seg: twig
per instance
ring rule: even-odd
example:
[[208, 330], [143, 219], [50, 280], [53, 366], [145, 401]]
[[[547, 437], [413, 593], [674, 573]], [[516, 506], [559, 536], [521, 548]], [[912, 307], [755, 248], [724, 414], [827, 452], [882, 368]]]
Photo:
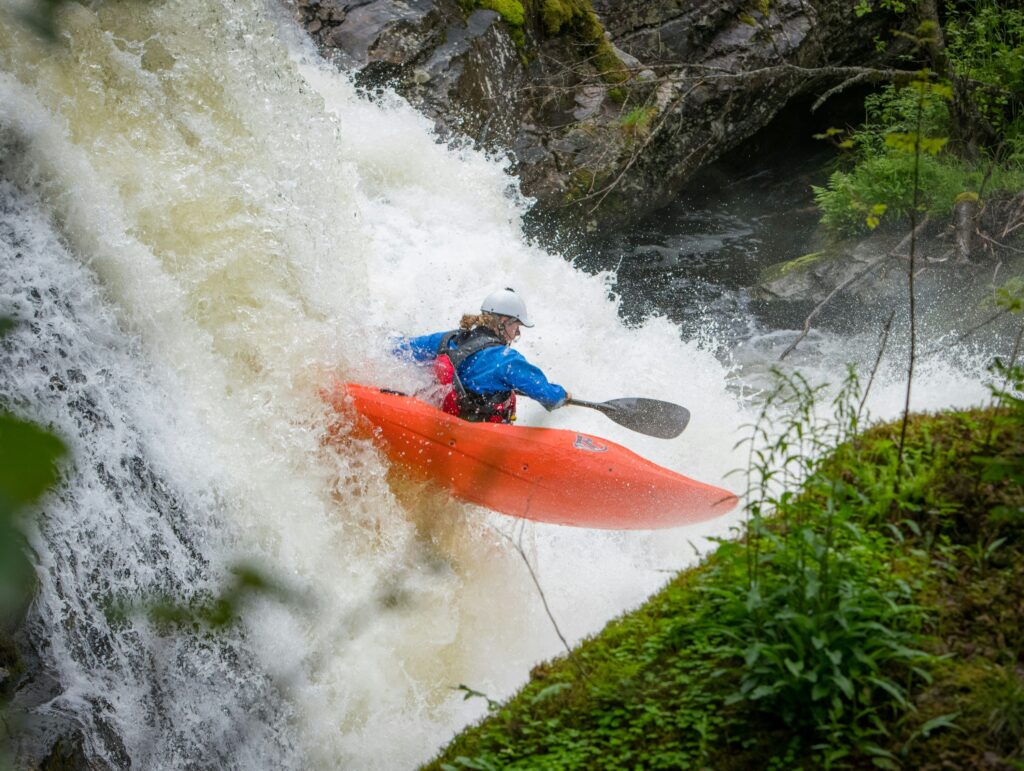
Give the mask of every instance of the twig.
[[[952, 342], [951, 345], [957, 345], [965, 341], [968, 337], [1002, 317], [1009, 311], [1005, 307], [984, 321], [967, 330]], [[921, 354], [923, 356], [930, 356], [945, 348], [947, 346], [936, 346]]]
[[1001, 243], [979, 231], [978, 234], [981, 238], [991, 243], [1000, 248], [1012, 251], [1018, 253], [1024, 254], [1024, 250]]
[[521, 528], [518, 542], [499, 530], [494, 531], [510, 542], [519, 554], [524, 562], [532, 580], [539, 594], [546, 613], [556, 633], [563, 645], [569, 658], [577, 668], [584, 679], [589, 681], [588, 674], [574, 653], [560, 629], [547, 601], [545, 593], [521, 543], [524, 528]]
[[877, 258], [860, 271], [836, 286], [810, 313], [805, 320], [803, 330], [779, 357], [780, 361], [793, 351], [809, 332], [813, 321], [834, 296], [868, 274], [886, 259], [890, 258], [891, 254], [887, 254]]
[[[1020, 196], [1021, 200], [1017, 208], [1007, 220], [1007, 223], [1000, 237], [1005, 237], [1021, 226], [1024, 222], [1021, 218], [1024, 213], [1024, 196]], [[1010, 225], [1016, 221], [1016, 225]]]
[[[616, 178], [601, 190], [597, 191], [588, 191], [587, 195], [582, 196], [575, 201], [581, 202], [595, 196], [599, 196], [587, 214], [593, 214], [608, 196], [619, 184], [623, 178], [640, 157], [642, 153], [661, 129], [668, 118], [680, 103], [703, 82], [699, 81], [687, 91], [676, 98], [670, 108], [663, 110], [659, 120], [649, 131], [642, 144], [631, 155], [629, 160], [620, 171]], [[707, 146], [710, 140], [708, 140], [693, 151], [684, 161], [688, 160], [693, 154]]]
[[856, 413], [856, 419], [859, 424], [862, 411], [866, 402], [881, 361], [895, 316], [895, 310], [892, 310], [884, 326], [880, 341], [879, 349], [866, 386]]
[[978, 193], [979, 200], [983, 198], [983, 194], [986, 187], [996, 166], [1004, 152], [1005, 148], [1005, 141], [1001, 141], [992, 156], [991, 160], [984, 176], [979, 186]]
[[[921, 232], [930, 222], [930, 215], [926, 215], [919, 224], [913, 225], [914, 217], [912, 212], [912, 226], [911, 230], [889, 254], [894, 257], [905, 257], [899, 253], [908, 243], [912, 244], [917, 234]], [[909, 255], [904, 256], [909, 258]]]
[[858, 73], [826, 91], [811, 105], [811, 113], [815, 112], [831, 97], [857, 84], [870, 79], [869, 73]]
[[909, 318], [910, 334], [906, 392], [904, 408], [901, 422], [900, 437], [897, 456], [897, 466], [894, 484], [894, 492], [898, 497], [901, 485], [906, 434], [908, 424], [916, 353], [916, 309], [915, 286], [915, 266], [917, 225], [916, 221], [920, 197], [920, 170], [921, 136], [923, 120], [924, 89], [918, 95], [914, 145], [913, 202], [911, 213], [910, 250], [908, 272]]
[[[1014, 367], [1021, 350], [1022, 342], [1024, 342], [1024, 324], [1022, 324], [1015, 341], [1008, 367], [1008, 370]], [[1009, 381], [1009, 374], [1006, 383], [1004, 390], [1008, 387]]]

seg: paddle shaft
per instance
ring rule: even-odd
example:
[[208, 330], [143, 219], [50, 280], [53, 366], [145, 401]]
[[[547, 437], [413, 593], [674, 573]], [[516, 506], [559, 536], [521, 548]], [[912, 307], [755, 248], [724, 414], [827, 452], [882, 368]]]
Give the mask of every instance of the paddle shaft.
[[607, 408], [601, 403], [597, 403], [574, 398], [570, 398], [566, 403], [570, 405], [586, 407], [598, 410], [604, 412]]
[[656, 437], [669, 439], [678, 436], [686, 427], [690, 418], [690, 413], [686, 408], [669, 402], [643, 398], [625, 398], [598, 403], [572, 398], [566, 404], [594, 409], [601, 412], [617, 423], [637, 432]]

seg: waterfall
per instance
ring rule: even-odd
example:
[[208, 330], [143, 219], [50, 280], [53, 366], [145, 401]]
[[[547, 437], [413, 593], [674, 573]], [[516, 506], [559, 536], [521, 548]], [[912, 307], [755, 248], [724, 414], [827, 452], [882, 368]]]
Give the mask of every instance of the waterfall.
[[[519, 523], [392, 477], [370, 443], [324, 446], [327, 415], [317, 391], [332, 376], [402, 388], [418, 378], [387, 354], [390, 335], [445, 330], [495, 287], [514, 286], [526, 299], [536, 324], [517, 345], [552, 378], [585, 400], [640, 395], [685, 403], [694, 414], [683, 440], [667, 442], [631, 434], [591, 411], [522, 407], [520, 421], [597, 433], [696, 479], [739, 490], [743, 481], [727, 474], [744, 463], [734, 447], [750, 414], [729, 365], [660, 316], [624, 324], [608, 273], [589, 275], [525, 238], [520, 221], [528, 206], [504, 163], [472, 149], [439, 143], [426, 120], [397, 97], [361, 98], [349, 80], [321, 62], [280, 10], [255, 0], [166, 0], [66, 5], [57, 44], [45, 47], [9, 13], [0, 17], [0, 312], [21, 322], [0, 348], [0, 406], [50, 427], [71, 447], [58, 487], [42, 502], [29, 535], [41, 583], [26, 629], [48, 678], [21, 699], [31, 715], [80, 727], [88, 754], [121, 768], [413, 768], [487, 708], [481, 700], [463, 700], [460, 683], [498, 699], [514, 693], [535, 663], [562, 649], [512, 538], [522, 543], [563, 632], [574, 642], [636, 605], [735, 525], [735, 515], [702, 526], [657, 532], [601, 532]], [[184, 601], [216, 592], [237, 562], [256, 565], [288, 590], [288, 599], [257, 597], [226, 630], [166, 629], [139, 613], [112, 617], [109, 606], [170, 594]], [[975, 376], [938, 368], [921, 406], [969, 403], [983, 394]], [[878, 390], [881, 414], [898, 410], [898, 376]]]

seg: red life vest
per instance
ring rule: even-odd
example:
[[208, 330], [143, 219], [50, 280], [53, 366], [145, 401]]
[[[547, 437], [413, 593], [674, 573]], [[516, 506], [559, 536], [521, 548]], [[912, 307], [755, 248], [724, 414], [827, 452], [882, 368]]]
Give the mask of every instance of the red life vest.
[[[489, 347], [504, 345], [493, 331], [485, 327], [476, 327], [470, 330], [456, 330], [446, 333], [442, 338], [438, 347], [434, 366], [436, 379], [443, 387], [442, 411], [473, 422], [509, 423], [515, 419], [516, 399], [514, 391], [497, 392], [492, 394], [480, 394], [466, 390], [457, 374], [457, 367], [471, 356]], [[450, 349], [449, 344], [454, 340], [456, 346]]]

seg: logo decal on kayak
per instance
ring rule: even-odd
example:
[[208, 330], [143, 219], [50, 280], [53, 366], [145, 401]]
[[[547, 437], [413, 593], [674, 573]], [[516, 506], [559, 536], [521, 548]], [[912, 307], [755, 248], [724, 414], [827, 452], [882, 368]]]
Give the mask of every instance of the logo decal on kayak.
[[596, 443], [592, 438], [577, 433], [574, 443], [574, 448], [592, 452], [605, 452], [609, 449], [607, 446]]

